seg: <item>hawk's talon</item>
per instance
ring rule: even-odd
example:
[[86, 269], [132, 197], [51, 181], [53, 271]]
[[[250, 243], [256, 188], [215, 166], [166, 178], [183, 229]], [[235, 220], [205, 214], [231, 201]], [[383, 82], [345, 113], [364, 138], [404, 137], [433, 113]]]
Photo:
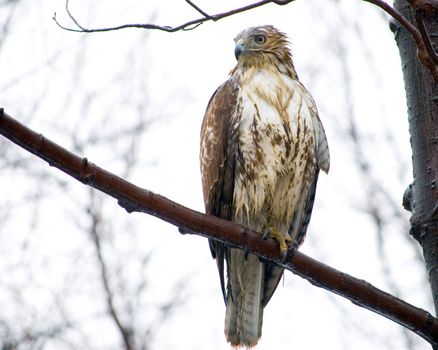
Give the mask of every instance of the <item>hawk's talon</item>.
[[288, 253], [289, 247], [291, 245], [291, 241], [292, 241], [288, 233], [285, 234], [276, 228], [272, 227], [269, 227], [265, 232], [262, 237], [262, 239], [267, 240], [265, 239], [271, 238], [275, 240], [279, 244], [281, 261], [284, 262], [286, 258]]
[[293, 256], [298, 249], [298, 245], [299, 246], [296, 242], [291, 243], [293, 244], [289, 244], [287, 251], [284, 252], [280, 252], [280, 255], [281, 263], [285, 263], [288, 259], [289, 258], [293, 257]]
[[280, 259], [281, 263], [283, 263], [287, 260], [288, 254], [288, 250], [284, 250], [286, 251], [280, 251]]

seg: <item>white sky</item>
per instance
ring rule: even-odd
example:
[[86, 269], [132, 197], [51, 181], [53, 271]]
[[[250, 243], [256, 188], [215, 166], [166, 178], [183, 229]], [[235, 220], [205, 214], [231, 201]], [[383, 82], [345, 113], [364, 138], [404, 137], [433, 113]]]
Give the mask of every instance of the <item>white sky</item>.
[[[81, 141], [133, 125], [139, 114], [156, 120], [139, 144], [139, 163], [130, 176], [133, 182], [196, 210], [203, 210], [198, 160], [199, 130], [206, 105], [212, 93], [226, 78], [235, 61], [233, 37], [242, 29], [256, 24], [272, 24], [290, 35], [295, 63], [300, 78], [315, 98], [328, 136], [331, 153], [331, 168], [329, 176], [321, 174], [312, 222], [302, 252], [388, 291], [390, 283], [383, 276], [378, 257], [375, 227], [363, 211], [365, 203], [364, 180], [352, 165], [355, 161], [351, 143], [344, 136], [349, 122], [341, 68], [347, 67], [355, 116], [374, 175], [399, 203], [405, 188], [411, 180], [409, 139], [403, 85], [397, 48], [380, 10], [363, 1], [297, 1], [283, 7], [271, 5], [213, 23], [209, 22], [192, 31], [172, 33], [134, 29], [100, 34], [77, 34], [60, 30], [50, 18], [55, 10], [61, 22], [69, 25], [62, 0], [22, 1], [0, 55], [0, 102], [7, 113], [29, 123], [30, 127], [68, 148], [74, 148], [73, 138]], [[228, 349], [223, 333], [224, 310], [216, 269], [205, 239], [179, 235], [176, 228], [151, 217], [138, 214], [127, 215], [109, 198], [102, 203], [106, 215], [115, 219], [111, 226], [111, 237], [118, 251], [108, 250], [108, 260], [123, 265], [118, 259], [134, 251], [139, 254], [153, 251], [153, 259], [144, 272], [134, 258], [126, 260], [126, 285], [139, 274], [148, 273], [149, 288], [140, 305], [147, 306], [165, 300], [174, 291], [175, 283], [190, 276], [190, 288], [184, 290], [186, 303], [156, 334], [153, 349]], [[28, 260], [34, 269], [32, 282], [26, 283], [27, 273], [15, 272], [3, 280], [5, 284], [25, 284], [29, 303], [44, 305], [50, 289], [65, 289], [65, 276], [74, 276], [72, 280], [99, 279], [87, 266], [94, 256], [88, 241], [79, 232], [78, 226], [85, 225], [82, 205], [88, 201], [90, 191], [77, 183], [62, 193], [45, 178], [44, 189], [48, 196], [36, 214], [30, 205], [19, 207], [0, 235], [8, 261], [3, 268], [23, 262], [21, 243], [27, 241], [38, 261]], [[287, 348], [308, 349], [407, 349], [398, 326], [306, 282], [287, 272], [285, 277], [265, 312], [263, 336], [257, 349]], [[182, 0], [154, 1], [100, 1], [70, 0], [72, 11], [83, 25], [94, 27], [143, 22], [176, 25], [200, 16]], [[407, 242], [405, 228], [388, 213], [385, 229], [385, 249], [396, 284], [400, 286], [402, 297], [419, 307], [430, 308], [430, 298], [423, 271], [414, 258], [414, 252]], [[117, 348], [118, 336], [110, 322], [85, 316], [100, 312], [103, 300], [90, 298], [97, 293], [90, 284], [88, 293], [75, 294], [76, 286], [68, 290], [67, 309], [77, 317], [85, 334], [106, 334], [91, 340], [90, 348]], [[100, 145], [86, 144], [78, 153], [101, 166], [118, 174], [123, 173], [123, 164], [115, 158], [124, 150], [124, 142]], [[39, 185], [18, 171], [3, 173], [0, 188], [4, 198], [15, 198], [30, 193]], [[196, 3], [208, 13], [220, 12], [248, 3], [241, 1], [200, 1]], [[146, 308], [138, 311], [138, 324], [150, 322], [155, 313]], [[50, 168], [50, 177], [72, 184], [73, 180]], [[40, 219], [35, 236], [28, 238], [33, 214]], [[425, 342], [414, 335], [412, 349], [430, 348]], [[30, 165], [36, 169], [48, 167], [34, 158]], [[0, 294], [0, 303], [7, 304], [9, 293]], [[45, 348], [68, 348], [65, 344], [54, 343]], [[80, 260], [71, 265], [77, 251], [81, 251]], [[387, 138], [394, 138], [394, 147], [388, 147]], [[78, 334], [71, 332], [72, 343]], [[404, 213], [405, 224], [410, 217]]]

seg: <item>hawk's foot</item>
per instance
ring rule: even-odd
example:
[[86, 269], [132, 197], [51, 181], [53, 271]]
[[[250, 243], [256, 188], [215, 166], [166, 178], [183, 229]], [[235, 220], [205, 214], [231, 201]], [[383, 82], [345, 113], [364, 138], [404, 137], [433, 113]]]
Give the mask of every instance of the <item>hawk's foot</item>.
[[264, 233], [262, 237], [264, 239], [271, 238], [278, 242], [280, 250], [281, 260], [283, 261], [286, 259], [289, 247], [292, 241], [290, 235], [287, 233], [285, 234], [276, 228], [272, 227], [269, 227]]

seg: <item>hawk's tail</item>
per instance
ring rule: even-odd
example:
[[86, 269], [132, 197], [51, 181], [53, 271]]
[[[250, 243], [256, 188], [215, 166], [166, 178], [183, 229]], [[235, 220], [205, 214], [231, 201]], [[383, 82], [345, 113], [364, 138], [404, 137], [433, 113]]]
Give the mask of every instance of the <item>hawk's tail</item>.
[[230, 249], [229, 255], [228, 274], [231, 292], [227, 296], [227, 302], [225, 322], [225, 334], [228, 341], [234, 346], [240, 346], [251, 347], [256, 345], [261, 335], [261, 331], [263, 316], [262, 298], [263, 296], [264, 264], [259, 261], [258, 257], [248, 254], [241, 250], [237, 249]]

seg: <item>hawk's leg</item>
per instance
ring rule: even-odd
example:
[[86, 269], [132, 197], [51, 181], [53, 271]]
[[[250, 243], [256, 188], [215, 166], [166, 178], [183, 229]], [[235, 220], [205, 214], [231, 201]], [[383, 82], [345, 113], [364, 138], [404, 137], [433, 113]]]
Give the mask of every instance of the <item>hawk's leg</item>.
[[279, 245], [281, 257], [283, 261], [286, 257], [292, 240], [289, 234], [288, 233], [284, 233], [278, 229], [274, 227], [271, 226], [265, 231], [263, 235], [263, 239], [271, 238], [277, 241]]

